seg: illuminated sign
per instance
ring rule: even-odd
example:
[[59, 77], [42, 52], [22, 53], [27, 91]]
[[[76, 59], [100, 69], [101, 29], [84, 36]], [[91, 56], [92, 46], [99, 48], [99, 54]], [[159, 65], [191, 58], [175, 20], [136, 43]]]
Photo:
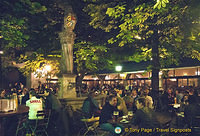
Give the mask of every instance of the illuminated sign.
[[120, 127], [116, 127], [115, 129], [115, 133], [118, 134], [120, 134], [122, 130]]

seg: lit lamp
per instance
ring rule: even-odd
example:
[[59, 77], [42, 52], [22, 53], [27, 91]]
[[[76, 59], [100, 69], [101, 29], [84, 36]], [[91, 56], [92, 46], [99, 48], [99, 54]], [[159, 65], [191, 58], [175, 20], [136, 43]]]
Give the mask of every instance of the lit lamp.
[[[51, 73], [49, 77], [49, 74], [51, 70], [51, 66], [50, 65], [46, 65], [44, 68], [47, 73], [47, 78], [51, 78]], [[49, 86], [49, 82], [47, 82], [48, 84], [48, 88]]]
[[120, 77], [119, 72], [123, 71], [122, 70], [122, 66], [121, 65], [117, 65], [115, 68], [115, 69], [118, 73], [118, 80]]
[[115, 69], [117, 72], [121, 72], [122, 70], [122, 66], [119, 65], [115, 67]]
[[46, 71], [49, 72], [51, 71], [51, 66], [50, 65], [46, 65], [45, 68]]

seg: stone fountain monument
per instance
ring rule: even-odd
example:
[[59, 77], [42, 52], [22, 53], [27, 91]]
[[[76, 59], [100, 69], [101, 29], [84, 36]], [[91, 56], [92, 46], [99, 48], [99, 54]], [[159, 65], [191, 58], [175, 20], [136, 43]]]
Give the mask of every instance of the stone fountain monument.
[[64, 23], [62, 29], [62, 30], [59, 34], [60, 41], [62, 48], [61, 70], [63, 74], [62, 77], [61, 76], [59, 80], [60, 86], [60, 90], [58, 96], [60, 98], [75, 98], [76, 96], [76, 89], [75, 85], [76, 79], [76, 75], [73, 74], [73, 49], [74, 41], [76, 36], [74, 32], [73, 31], [75, 27], [76, 23], [76, 17], [74, 13], [71, 5], [65, 0], [66, 1], [59, 1], [59, 7], [63, 9], [64, 11]]

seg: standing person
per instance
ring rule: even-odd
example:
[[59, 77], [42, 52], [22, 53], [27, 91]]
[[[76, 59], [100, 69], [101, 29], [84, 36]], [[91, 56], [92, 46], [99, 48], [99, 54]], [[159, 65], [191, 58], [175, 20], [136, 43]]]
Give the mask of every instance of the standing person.
[[21, 88], [20, 87], [17, 81], [14, 85], [14, 89], [15, 87], [17, 91]]
[[21, 104], [26, 104], [26, 101], [30, 99], [29, 96], [29, 92], [27, 88], [24, 88], [22, 94], [22, 99]]
[[117, 134], [115, 132], [115, 127], [120, 125], [116, 124], [115, 126], [108, 121], [111, 120], [112, 120], [113, 114], [114, 111], [118, 111], [117, 106], [117, 97], [114, 95], [110, 95], [107, 100], [109, 101], [103, 106], [101, 113], [99, 122], [100, 126], [100, 128], [104, 130], [109, 131], [112, 136]]
[[198, 90], [194, 90], [194, 94], [193, 95], [196, 100], [199, 105], [200, 103], [200, 96]]
[[24, 88], [24, 86], [22, 82], [20, 82], [19, 85], [21, 90], [25, 89]]
[[175, 92], [177, 103], [180, 104], [182, 99], [184, 95], [183, 92], [182, 94], [180, 90], [176, 90]]
[[95, 116], [99, 116], [100, 114], [100, 109], [102, 109], [102, 107], [100, 107], [98, 102], [94, 99], [96, 95], [95, 92], [96, 91], [91, 91], [86, 99], [84, 100], [82, 108], [82, 112], [84, 113], [85, 118], [90, 118], [94, 115]]
[[117, 96], [117, 107], [120, 112], [120, 115], [124, 115], [124, 116], [128, 114], [128, 110], [125, 102], [124, 99], [119, 96], [119, 93]]
[[46, 97], [45, 104], [47, 109], [51, 109], [52, 113], [52, 116], [50, 120], [50, 124], [54, 124], [56, 128], [57, 128], [59, 133], [58, 132], [58, 136], [69, 136], [70, 134], [69, 125], [69, 121], [68, 114], [65, 108], [64, 109], [59, 99], [52, 93], [51, 89], [45, 89], [44, 93]]
[[162, 96], [161, 97], [162, 108], [161, 106], [162, 111], [168, 111], [173, 109], [173, 107], [169, 104], [174, 104], [174, 95], [172, 91], [172, 89], [168, 89], [166, 93], [166, 90]]
[[38, 88], [40, 94], [42, 91], [42, 85], [41, 81], [38, 81]]

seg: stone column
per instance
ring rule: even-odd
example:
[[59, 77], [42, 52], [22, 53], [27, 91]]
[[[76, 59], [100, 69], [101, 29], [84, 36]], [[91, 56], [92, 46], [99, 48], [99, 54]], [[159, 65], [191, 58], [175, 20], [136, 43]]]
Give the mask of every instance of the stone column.
[[64, 4], [63, 1], [60, 6], [64, 11], [64, 22], [62, 30], [59, 34], [60, 41], [62, 48], [62, 57], [61, 70], [63, 74], [61, 78], [59, 79], [60, 85], [59, 97], [62, 98], [71, 98], [76, 97], [75, 84], [76, 75], [73, 74], [73, 49], [74, 41], [76, 36], [74, 32], [73, 31], [75, 27], [76, 23], [76, 17], [72, 9], [71, 5], [69, 5], [65, 0]]

